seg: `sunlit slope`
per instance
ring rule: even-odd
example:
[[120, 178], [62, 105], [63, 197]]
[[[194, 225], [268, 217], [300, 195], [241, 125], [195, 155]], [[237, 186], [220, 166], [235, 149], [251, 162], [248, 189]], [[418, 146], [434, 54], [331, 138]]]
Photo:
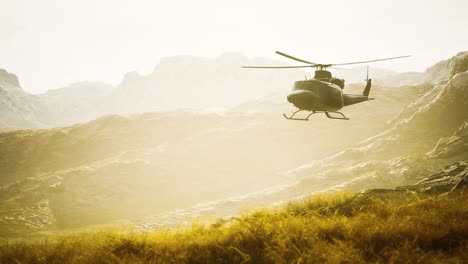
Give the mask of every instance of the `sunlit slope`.
[[119, 116], [107, 116], [91, 122], [70, 127], [41, 130], [26, 130], [0, 134], [0, 155], [8, 158], [0, 160], [0, 173], [3, 187], [0, 189], [2, 216], [9, 219], [2, 227], [4, 234], [21, 233], [26, 230], [38, 230], [86, 226], [120, 219], [137, 218], [179, 208], [183, 208], [202, 202], [248, 193], [270, 186], [291, 181], [283, 172], [309, 161], [325, 157], [339, 150], [344, 146], [351, 146], [381, 130], [403, 107], [425, 90], [425, 86], [390, 88], [377, 86], [374, 94], [382, 100], [350, 108], [348, 112], [353, 121], [342, 121], [330, 120], [323, 116], [313, 117], [310, 122], [291, 122], [281, 117], [282, 110], [290, 108], [283, 98], [272, 98], [262, 102], [242, 105], [225, 114], [196, 114], [188, 112], [150, 113], [123, 117]]
[[[285, 98], [279, 97], [244, 104], [224, 114], [196, 114], [188, 112], [151, 113], [123, 117], [119, 116], [107, 116], [88, 123], [69, 127], [44, 130], [26, 130], [0, 134], [0, 155], [8, 158], [0, 160], [0, 182], [4, 184], [40, 173], [56, 171], [112, 157], [126, 151], [139, 151], [146, 148], [164, 148], [169, 142], [172, 146], [164, 149], [169, 152], [174, 146], [187, 147], [187, 151], [176, 153], [182, 156], [186, 154], [196, 159], [202, 148], [206, 148], [206, 155], [210, 157], [219, 156], [215, 151], [222, 151], [224, 157], [239, 156], [239, 151], [247, 155], [252, 155], [251, 159], [262, 159], [262, 154], [276, 155], [285, 159], [289, 167], [293, 162], [298, 164], [335, 152], [344, 146], [351, 146], [385, 128], [387, 124], [402, 108], [425, 92], [431, 86], [425, 85], [393, 88], [375, 87], [373, 93], [378, 100], [347, 108], [343, 111], [353, 119], [349, 122], [330, 120], [323, 115], [314, 116], [310, 122], [290, 122], [281, 118], [281, 112], [294, 108], [285, 102]], [[275, 153], [270, 153], [264, 149], [269, 147]], [[193, 151], [189, 147], [197, 148], [199, 152]], [[251, 149], [259, 151], [250, 154]]]
[[[426, 84], [408, 87], [404, 89], [415, 89], [423, 92], [410, 103], [383, 128], [381, 133], [329, 157], [304, 164], [295, 169], [288, 171], [287, 175], [299, 181], [289, 186], [281, 186], [277, 188], [254, 193], [230, 202], [223, 202], [210, 206], [212, 214], [226, 215], [226, 211], [233, 213], [240, 208], [242, 204], [269, 204], [285, 201], [318, 192], [337, 190], [345, 188], [352, 191], [360, 191], [372, 188], [391, 188], [398, 185], [414, 183], [454, 162], [462, 161], [468, 159], [467, 114], [468, 106], [466, 96], [468, 88], [467, 72], [454, 73], [453, 77], [436, 85]], [[468, 57], [468, 53], [461, 53], [451, 60], [464, 63], [464, 58]], [[394, 102], [392, 98], [399, 97], [400, 101], [404, 97], [402, 93], [395, 93], [393, 97], [389, 94], [385, 98]], [[457, 69], [464, 68], [455, 63], [448, 63]], [[384, 90], [398, 90], [404, 87], [399, 87]], [[152, 222], [159, 223], [161, 219], [155, 218]], [[372, 109], [372, 111], [385, 111], [381, 109]], [[376, 91], [380, 92], [378, 85]]]
[[217, 120], [217, 116], [196, 116], [196, 122], [193, 122], [194, 115], [177, 115], [150, 114], [141, 116], [137, 118], [114, 116], [105, 117], [83, 125], [45, 130], [24, 130], [0, 134], [1, 156], [6, 158], [1, 160], [1, 167], [2, 183], [7, 183], [18, 178], [65, 169], [112, 157], [127, 151], [131, 151], [142, 148], [154, 148], [162, 144], [178, 140], [213, 124]]

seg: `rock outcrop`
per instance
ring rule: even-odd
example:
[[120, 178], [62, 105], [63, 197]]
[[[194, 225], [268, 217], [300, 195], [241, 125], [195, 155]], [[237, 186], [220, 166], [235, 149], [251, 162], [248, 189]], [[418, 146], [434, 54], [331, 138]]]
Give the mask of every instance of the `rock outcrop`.
[[401, 186], [389, 189], [373, 189], [367, 190], [363, 193], [372, 194], [383, 194], [406, 193], [411, 193], [415, 192], [422, 193], [433, 193], [437, 194], [446, 193], [457, 191], [465, 191], [468, 186], [468, 160], [462, 160], [449, 165], [439, 172], [433, 174], [426, 178], [411, 185]]

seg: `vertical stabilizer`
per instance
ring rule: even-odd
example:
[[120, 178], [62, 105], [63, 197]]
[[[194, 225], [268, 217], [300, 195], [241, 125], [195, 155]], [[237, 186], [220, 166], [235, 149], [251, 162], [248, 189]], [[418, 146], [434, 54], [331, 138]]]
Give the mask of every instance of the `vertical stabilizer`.
[[371, 81], [373, 80], [369, 79], [369, 67], [367, 64], [366, 75], [366, 86], [363, 92], [364, 97], [365, 96], [369, 96], [370, 91], [371, 87]]
[[372, 79], [368, 79], [367, 82], [366, 86], [363, 92], [364, 97], [365, 96], [369, 96], [370, 91], [371, 87], [371, 83]]

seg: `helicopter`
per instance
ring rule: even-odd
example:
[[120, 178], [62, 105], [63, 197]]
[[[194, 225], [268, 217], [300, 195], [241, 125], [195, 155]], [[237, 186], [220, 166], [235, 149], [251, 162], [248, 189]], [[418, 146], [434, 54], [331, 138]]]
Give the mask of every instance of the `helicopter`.
[[[331, 73], [326, 68], [337, 68], [333, 66], [359, 64], [410, 57], [410, 55], [387, 58], [353, 62], [328, 64], [316, 63], [298, 58], [276, 50], [276, 53], [287, 58], [307, 64], [298, 66], [242, 66], [243, 68], [266, 69], [306, 68], [315, 68], [314, 78], [304, 80], [296, 81], [293, 86], [292, 92], [287, 95], [287, 100], [295, 106], [298, 110], [294, 112], [289, 116], [282, 114], [287, 120], [295, 120], [308, 121], [310, 116], [317, 113], [324, 113], [329, 119], [350, 120], [340, 111], [343, 107], [371, 100], [375, 98], [369, 98], [372, 80], [368, 77], [368, 64], [367, 69], [366, 85], [363, 91], [362, 95], [356, 94], [343, 94], [345, 80], [333, 77]], [[296, 118], [293, 116], [302, 111], [306, 111], [310, 112], [306, 118]]]

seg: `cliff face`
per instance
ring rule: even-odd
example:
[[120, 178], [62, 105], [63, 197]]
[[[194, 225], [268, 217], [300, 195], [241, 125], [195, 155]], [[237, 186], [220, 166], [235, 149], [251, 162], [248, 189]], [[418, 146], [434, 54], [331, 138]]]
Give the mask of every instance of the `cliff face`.
[[372, 78], [378, 83], [388, 86], [392, 86], [413, 85], [419, 83], [427, 83], [435, 85], [440, 84], [444, 84], [454, 76], [459, 73], [464, 72], [468, 70], [468, 51], [462, 51], [457, 54], [451, 58], [439, 62], [432, 66], [428, 68], [423, 72], [414, 72], [400, 73], [392, 75], [387, 75], [382, 77]]
[[436, 172], [452, 162], [467, 159], [466, 142], [466, 123], [468, 119], [468, 72], [463, 72], [455, 75], [444, 85], [436, 85], [418, 100], [412, 103], [390, 122], [388, 128], [381, 133], [361, 143], [356, 147], [350, 148], [328, 158], [307, 164], [288, 172], [302, 180], [297, 188], [300, 193], [321, 190], [328, 188], [347, 188], [353, 190], [362, 190], [375, 187], [388, 188], [398, 185], [415, 183], [426, 175]]

